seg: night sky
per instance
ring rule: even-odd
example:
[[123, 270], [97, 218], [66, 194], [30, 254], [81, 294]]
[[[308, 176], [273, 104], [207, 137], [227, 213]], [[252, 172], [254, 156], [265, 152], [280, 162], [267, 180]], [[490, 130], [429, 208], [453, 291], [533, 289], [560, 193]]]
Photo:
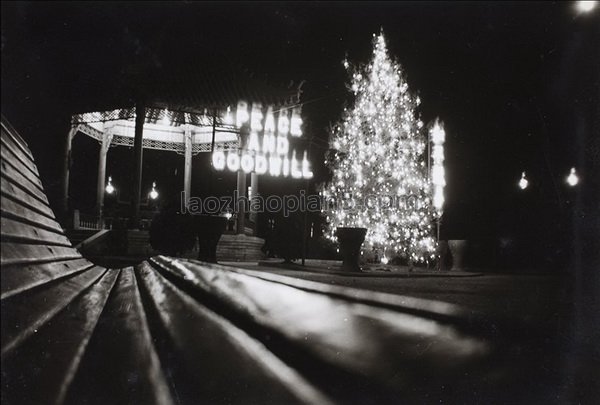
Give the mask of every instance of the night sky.
[[[571, 3], [335, 3], [231, 3], [224, 5], [208, 3], [54, 3], [2, 2], [2, 112], [30, 144], [52, 203], [56, 203], [60, 185], [61, 147], [72, 111], [92, 110], [116, 88], [133, 79], [149, 66], [167, 76], [193, 81], [195, 66], [226, 64], [248, 70], [263, 81], [284, 86], [306, 80], [302, 97], [306, 133], [317, 138], [311, 150], [317, 181], [326, 179], [322, 156], [327, 140], [327, 125], [338, 120], [344, 104], [351, 101], [346, 85], [350, 81], [341, 63], [346, 56], [351, 63], [367, 63], [372, 49], [372, 34], [384, 31], [391, 54], [403, 65], [411, 91], [421, 95], [421, 117], [426, 124], [439, 115], [446, 125], [447, 206], [443, 228], [444, 237], [500, 236], [519, 231], [539, 233], [552, 226], [560, 233], [563, 218], [577, 217], [585, 224], [598, 223], [598, 193], [600, 114], [600, 10], [579, 16]], [[167, 195], [182, 185], [183, 156], [168, 152], [145, 152], [145, 188], [155, 179]], [[75, 143], [76, 181], [81, 189], [80, 204], [94, 203], [96, 170], [91, 139]], [[109, 152], [108, 172], [125, 188], [132, 164], [129, 151]], [[205, 175], [209, 168], [201, 155], [194, 162], [193, 184], [197, 194], [218, 183], [230, 187], [234, 178], [218, 180]], [[299, 189], [303, 184], [291, 180], [265, 179], [263, 192]], [[583, 179], [577, 191], [567, 189], [564, 179], [574, 165]], [[532, 186], [523, 194], [516, 185], [522, 170], [526, 170]]]

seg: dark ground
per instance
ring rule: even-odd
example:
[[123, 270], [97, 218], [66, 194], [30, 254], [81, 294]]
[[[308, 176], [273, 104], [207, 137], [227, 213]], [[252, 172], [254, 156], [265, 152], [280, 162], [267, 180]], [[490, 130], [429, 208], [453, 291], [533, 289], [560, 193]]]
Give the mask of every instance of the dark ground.
[[359, 288], [400, 295], [406, 295], [456, 304], [486, 315], [537, 323], [554, 323], [563, 320], [569, 310], [571, 289], [568, 275], [515, 275], [457, 272], [416, 271], [409, 276], [405, 271], [394, 273], [384, 273], [379, 276], [372, 274], [363, 274], [356, 276], [331, 274], [325, 266], [310, 266], [307, 271], [302, 269], [300, 265], [293, 265], [288, 269], [244, 263], [237, 263], [236, 267], [263, 271], [341, 286]]
[[[542, 392], [550, 403], [593, 403], [598, 394], [598, 379], [600, 375], [600, 354], [597, 344], [598, 325], [594, 325], [590, 317], [586, 323], [586, 310], [581, 308], [581, 298], [576, 295], [576, 281], [573, 275], [515, 275], [484, 273], [416, 271], [410, 274], [400, 269], [396, 275], [387, 272], [381, 275], [363, 274], [357, 276], [333, 274], [331, 265], [313, 264], [306, 270], [295, 264], [285, 268], [236, 262], [235, 267], [271, 273], [329, 284], [421, 298], [456, 304], [505, 328], [514, 329], [515, 344], [529, 362], [539, 369], [539, 380], [534, 384], [525, 384], [515, 390]], [[515, 373], [519, 373], [519, 366], [515, 364]]]

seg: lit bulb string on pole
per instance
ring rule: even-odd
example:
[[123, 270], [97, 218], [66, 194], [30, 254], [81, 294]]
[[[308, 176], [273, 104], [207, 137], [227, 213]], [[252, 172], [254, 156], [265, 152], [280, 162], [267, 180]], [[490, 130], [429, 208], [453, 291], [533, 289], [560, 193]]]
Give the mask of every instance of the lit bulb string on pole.
[[444, 145], [446, 139], [446, 135], [443, 122], [437, 117], [429, 127], [427, 145], [427, 154], [428, 178], [431, 182], [433, 189], [432, 198], [435, 209], [436, 233], [436, 242], [438, 247], [437, 258], [437, 270], [441, 272], [443, 265], [441, 252], [439, 251], [440, 231], [442, 219], [444, 212], [443, 207], [445, 202], [444, 191], [446, 185], [444, 163], [445, 158]]

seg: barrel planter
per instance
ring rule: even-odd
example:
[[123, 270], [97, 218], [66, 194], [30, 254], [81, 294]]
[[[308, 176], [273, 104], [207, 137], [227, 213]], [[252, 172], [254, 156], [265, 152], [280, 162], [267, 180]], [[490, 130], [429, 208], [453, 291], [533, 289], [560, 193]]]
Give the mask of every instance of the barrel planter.
[[452, 258], [452, 266], [451, 271], [460, 271], [465, 270], [465, 259], [467, 248], [467, 240], [449, 240], [448, 245]]
[[449, 269], [447, 263], [447, 259], [450, 254], [448, 241], [444, 240], [440, 240], [438, 243], [436, 252], [438, 257], [437, 270], [442, 271], [448, 271]]
[[336, 236], [338, 240], [340, 252], [343, 262], [340, 270], [351, 272], [360, 272], [361, 270], [359, 263], [361, 245], [364, 242], [367, 230], [366, 228], [342, 227], [338, 227], [336, 230]]

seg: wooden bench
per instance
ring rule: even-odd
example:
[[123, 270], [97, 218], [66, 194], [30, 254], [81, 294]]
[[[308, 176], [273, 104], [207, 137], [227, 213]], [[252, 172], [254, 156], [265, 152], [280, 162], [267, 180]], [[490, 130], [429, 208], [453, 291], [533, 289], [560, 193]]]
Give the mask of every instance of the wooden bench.
[[3, 117], [2, 121], [1, 186], [1, 308], [2, 404], [132, 404], [303, 403], [320, 404], [333, 403], [434, 402], [495, 397], [512, 375], [509, 336], [501, 336], [496, 323], [491, 325], [456, 306], [444, 303], [328, 285], [267, 273], [158, 256], [131, 268], [113, 269], [93, 265], [71, 246], [48, 204], [35, 162], [25, 142]]

